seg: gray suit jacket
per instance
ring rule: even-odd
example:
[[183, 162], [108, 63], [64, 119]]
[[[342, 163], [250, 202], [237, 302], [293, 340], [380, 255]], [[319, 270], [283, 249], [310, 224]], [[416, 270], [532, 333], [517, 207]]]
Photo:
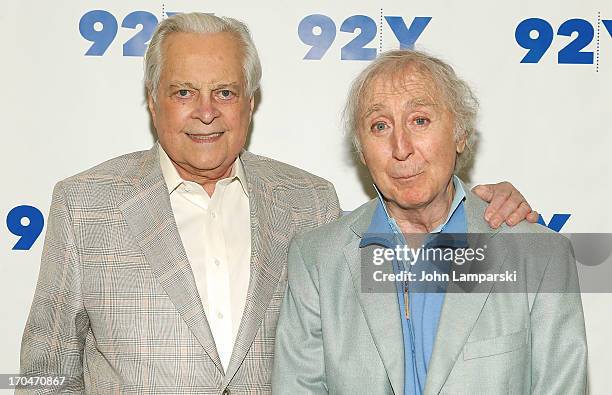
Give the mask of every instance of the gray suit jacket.
[[[504, 227], [494, 232], [483, 219], [485, 203], [468, 191], [465, 208], [469, 232], [483, 234], [477, 237], [496, 252], [488, 255], [484, 273], [502, 273], [506, 270], [517, 270], [521, 289], [508, 292], [501, 286], [483, 283], [468, 293], [451, 282], [444, 302], [425, 384], [424, 394], [577, 394], [585, 392], [587, 351], [582, 308], [572, 250], [567, 240], [538, 225], [522, 223], [513, 228]], [[277, 330], [275, 362], [273, 376], [273, 393], [284, 394], [404, 394], [404, 364], [403, 341], [396, 293], [362, 293], [361, 282], [362, 265], [359, 244], [370, 223], [376, 204], [374, 199], [346, 217], [295, 238], [290, 247], [288, 267], [288, 290], [282, 308]], [[545, 235], [546, 248], [537, 244], [542, 238], [530, 237], [527, 233]], [[510, 233], [515, 233], [513, 238], [503, 237]]]
[[66, 376], [68, 385], [60, 392], [115, 393], [220, 393], [226, 389], [233, 393], [269, 393], [271, 389], [271, 373], [275, 332], [280, 306], [286, 285], [286, 264], [288, 244], [295, 233], [332, 221], [339, 216], [339, 204], [333, 187], [329, 182], [291, 166], [246, 152], [241, 153], [248, 185], [252, 236], [251, 276], [245, 309], [227, 372], [223, 370], [171, 209], [169, 196], [162, 174], [156, 149], [118, 157], [59, 183], [54, 191], [37, 287], [22, 341], [21, 367], [24, 374], [49, 376], [53, 374]]

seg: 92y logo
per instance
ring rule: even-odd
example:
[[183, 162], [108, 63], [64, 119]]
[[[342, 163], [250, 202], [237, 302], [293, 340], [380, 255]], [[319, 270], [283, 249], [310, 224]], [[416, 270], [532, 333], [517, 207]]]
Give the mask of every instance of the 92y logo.
[[542, 215], [539, 215], [538, 222], [540, 224], [547, 227], [552, 230], [556, 232], [560, 232], [563, 227], [567, 222], [572, 214], [555, 213], [549, 220], [547, 224]]
[[12, 250], [29, 250], [40, 235], [44, 227], [44, 217], [41, 211], [35, 207], [27, 205], [20, 205], [10, 210], [6, 218], [6, 224], [9, 231], [14, 235], [19, 237]]
[[[107, 11], [103, 10], [93, 10], [84, 14], [79, 21], [79, 32], [84, 39], [91, 42], [92, 44], [85, 54], [85, 56], [102, 56], [106, 51], [114, 40], [118, 32], [119, 27], [117, 19], [114, 15]], [[123, 44], [123, 56], [143, 56], [147, 46], [158, 23], [157, 17], [149, 11], [133, 11], [124, 17], [121, 23], [121, 28], [131, 29], [136, 31], [134, 35]], [[166, 16], [172, 16], [177, 12], [165, 12]]]
[[[594, 56], [593, 52], [584, 49], [593, 41], [596, 29], [606, 30], [612, 37], [612, 20], [598, 20], [597, 26], [593, 26], [588, 20], [574, 18], [561, 23], [556, 31], [556, 36], [564, 36], [573, 38], [557, 53], [557, 64], [593, 64]], [[517, 44], [528, 51], [522, 59], [520, 63], [538, 63], [550, 47], [555, 37], [555, 32], [552, 25], [546, 20], [539, 18], [529, 18], [520, 22], [517, 26], [515, 32], [515, 39]]]
[[[376, 58], [377, 49], [366, 47], [376, 38], [378, 31], [377, 23], [367, 15], [353, 15], [344, 20], [340, 26], [339, 32], [354, 33], [359, 30], [356, 36], [340, 49], [340, 60], [371, 60]], [[302, 59], [313, 60], [321, 60], [335, 40], [338, 30], [336, 24], [330, 17], [320, 14], [312, 14], [303, 18], [298, 26], [298, 36], [303, 43], [311, 47]], [[408, 26], [401, 16], [384, 16], [384, 19], [392, 31], [399, 44], [400, 49], [413, 48], [415, 43], [430, 22], [431, 17], [415, 17]]]

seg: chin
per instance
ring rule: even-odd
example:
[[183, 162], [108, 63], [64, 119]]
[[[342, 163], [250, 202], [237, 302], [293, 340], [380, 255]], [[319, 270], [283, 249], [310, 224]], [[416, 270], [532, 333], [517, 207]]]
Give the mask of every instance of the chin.
[[232, 162], [227, 162], [223, 160], [218, 160], [220, 161], [207, 161], [203, 163], [200, 163], [200, 169], [204, 170], [215, 171], [215, 174], [217, 171], [222, 172], [226, 171], [226, 167], [230, 167]]
[[411, 209], [420, 208], [425, 206], [431, 201], [431, 197], [428, 191], [418, 191], [410, 190], [412, 191], [401, 193], [396, 193], [396, 199], [394, 199], [399, 206], [405, 209]]
[[401, 201], [397, 201], [398, 206], [405, 210], [416, 209], [422, 208], [422, 207], [426, 206], [428, 202], [427, 201], [419, 200], [399, 200]]
[[199, 153], [201, 154], [196, 154], [192, 153], [189, 157], [185, 158], [187, 163], [192, 167], [196, 169], [205, 170], [211, 170], [216, 168], [220, 166], [224, 162], [222, 158], [211, 157], [211, 155], [205, 154]]

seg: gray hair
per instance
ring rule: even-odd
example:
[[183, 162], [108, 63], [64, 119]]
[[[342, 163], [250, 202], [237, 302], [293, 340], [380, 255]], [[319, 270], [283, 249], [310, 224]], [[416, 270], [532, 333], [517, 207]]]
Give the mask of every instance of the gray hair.
[[412, 66], [418, 70], [427, 72], [436, 84], [448, 109], [455, 118], [454, 133], [456, 141], [462, 137], [466, 138], [465, 150], [458, 156], [455, 168], [456, 172], [464, 167], [470, 159], [476, 137], [476, 118], [479, 106], [478, 101], [467, 83], [458, 77], [450, 65], [439, 59], [421, 51], [411, 50], [394, 50], [383, 53], [356, 77], [351, 86], [343, 114], [345, 130], [351, 138], [354, 148], [361, 154], [361, 144], [359, 138], [359, 132], [362, 102], [371, 82], [380, 75], [390, 76], [397, 75], [405, 71], [407, 67]]
[[157, 27], [149, 43], [144, 59], [145, 87], [155, 101], [159, 84], [164, 55], [162, 49], [165, 38], [172, 33], [217, 33], [228, 32], [236, 35], [242, 47], [244, 56], [243, 63], [243, 72], [245, 80], [247, 97], [252, 97], [259, 88], [262, 72], [259, 56], [248, 28], [243, 22], [227, 17], [220, 17], [208, 14], [194, 12], [174, 15], [162, 21]]

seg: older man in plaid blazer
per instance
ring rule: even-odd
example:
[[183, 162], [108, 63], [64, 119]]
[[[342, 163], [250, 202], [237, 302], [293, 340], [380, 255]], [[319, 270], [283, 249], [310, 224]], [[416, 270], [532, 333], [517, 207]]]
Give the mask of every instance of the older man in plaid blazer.
[[[258, 56], [246, 26], [234, 19], [194, 13], [176, 15], [162, 22], [153, 36], [145, 57], [145, 77], [149, 107], [160, 142], [149, 151], [126, 154], [58, 183], [54, 191], [37, 289], [23, 338], [21, 360], [23, 375], [67, 377], [62, 387], [40, 389], [40, 392], [131, 393], [269, 393], [276, 326], [281, 302], [286, 286], [287, 243], [297, 233], [337, 219], [340, 212], [335, 190], [329, 182], [288, 165], [246, 152], [244, 147], [261, 74]], [[492, 222], [519, 220], [534, 213], [510, 184], [482, 187], [483, 196], [492, 202]]]

